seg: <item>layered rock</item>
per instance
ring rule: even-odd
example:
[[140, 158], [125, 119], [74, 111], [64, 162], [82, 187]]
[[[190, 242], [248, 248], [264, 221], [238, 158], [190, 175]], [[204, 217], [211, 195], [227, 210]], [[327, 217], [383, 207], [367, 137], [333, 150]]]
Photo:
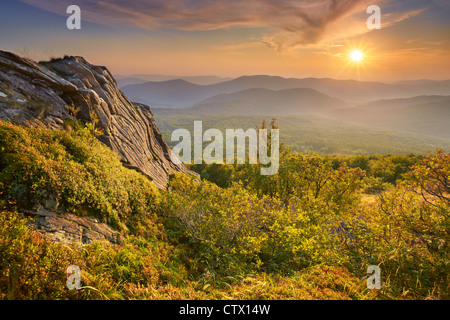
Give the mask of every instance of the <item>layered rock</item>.
[[102, 134], [98, 136], [99, 140], [119, 154], [124, 165], [144, 173], [161, 189], [167, 186], [169, 174], [175, 171], [190, 173], [184, 166], [173, 161], [169, 149], [156, 125], [155, 119], [149, 107], [141, 104], [133, 104], [118, 88], [114, 78], [107, 68], [89, 64], [83, 57], [66, 57], [45, 62], [37, 63], [8, 52], [0, 51], [0, 119], [25, 126], [43, 126], [55, 129], [67, 129], [72, 121], [78, 120], [89, 123], [95, 123]]
[[32, 226], [37, 230], [43, 233], [49, 238], [54, 241], [66, 243], [71, 243], [88, 244], [97, 241], [108, 241], [114, 244], [119, 244], [123, 242], [123, 238], [121, 234], [113, 229], [105, 223], [100, 223], [95, 217], [81, 217], [67, 213], [59, 214], [52, 212], [32, 212], [28, 214], [36, 216], [36, 218]]

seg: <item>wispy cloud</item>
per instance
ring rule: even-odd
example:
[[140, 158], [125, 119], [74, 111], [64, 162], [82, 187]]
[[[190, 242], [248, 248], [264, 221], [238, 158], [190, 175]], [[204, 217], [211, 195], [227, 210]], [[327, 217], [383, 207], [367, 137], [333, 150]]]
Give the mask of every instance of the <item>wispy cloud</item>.
[[[272, 34], [265, 35], [261, 40], [264, 45], [280, 51], [287, 49], [314, 44], [324, 40], [333, 41], [328, 35], [333, 33], [329, 28], [332, 24], [334, 30], [341, 29], [340, 38], [350, 34], [368, 32], [364, 29], [365, 21], [360, 19], [351, 25], [343, 18], [364, 14], [368, 5], [374, 2], [370, 0], [287, 0], [283, 1], [275, 0], [165, 0], [111, 0], [105, 1], [79, 0], [75, 3], [81, 7], [84, 19], [95, 22], [107, 24], [125, 22], [145, 29], [166, 28], [180, 30], [213, 30], [236, 26], [268, 27], [274, 30]], [[60, 14], [65, 14], [65, 8], [75, 2], [71, 0], [20, 0], [26, 3]], [[413, 13], [406, 12], [400, 17], [392, 17], [388, 19], [394, 23], [410, 17]], [[391, 0], [382, 0], [381, 4]]]

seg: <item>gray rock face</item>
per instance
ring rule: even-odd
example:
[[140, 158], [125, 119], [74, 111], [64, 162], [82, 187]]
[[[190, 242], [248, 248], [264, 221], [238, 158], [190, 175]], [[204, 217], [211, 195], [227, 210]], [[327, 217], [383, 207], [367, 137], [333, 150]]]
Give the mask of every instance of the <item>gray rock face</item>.
[[107, 68], [90, 64], [81, 57], [65, 57], [47, 62], [37, 63], [8, 52], [0, 51], [0, 119], [25, 126], [43, 126], [54, 129], [66, 129], [70, 120], [79, 120], [91, 123], [98, 119], [96, 126], [103, 132], [98, 139], [120, 155], [123, 165], [144, 173], [160, 188], [166, 188], [169, 174], [175, 171], [190, 173], [183, 165], [174, 163], [171, 158], [170, 150], [164, 141], [149, 106], [139, 104], [133, 104], [118, 88], [115, 80]]
[[36, 214], [37, 216], [34, 222], [33, 227], [37, 230], [43, 232], [45, 236], [54, 241], [66, 243], [71, 243], [88, 244], [94, 241], [108, 241], [114, 244], [119, 244], [123, 242], [123, 236], [106, 224], [98, 222], [95, 218], [89, 217], [81, 217], [67, 213], [63, 214], [58, 214], [51, 212], [45, 213], [41, 212]]

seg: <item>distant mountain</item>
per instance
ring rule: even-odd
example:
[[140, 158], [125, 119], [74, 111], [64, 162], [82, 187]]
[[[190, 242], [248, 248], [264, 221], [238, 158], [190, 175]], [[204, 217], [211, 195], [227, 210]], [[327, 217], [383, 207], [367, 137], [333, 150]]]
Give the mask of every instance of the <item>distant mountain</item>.
[[198, 85], [179, 79], [160, 82], [147, 82], [140, 84], [131, 85], [123, 87], [122, 90], [132, 101], [148, 104], [150, 104], [152, 108], [185, 108], [190, 106], [194, 103], [200, 101], [209, 96], [208, 92], [210, 92], [208, 86]]
[[419, 104], [423, 104], [437, 102], [445, 101], [450, 99], [450, 96], [439, 96], [433, 95], [435, 96], [419, 96], [410, 98], [390, 99], [386, 99], [378, 100], [362, 105], [361, 108], [387, 109], [401, 108], [415, 105]]
[[383, 100], [377, 101], [356, 107], [329, 111], [332, 118], [355, 122], [361, 124], [374, 126], [389, 129], [450, 139], [450, 127], [449, 123], [450, 117], [450, 96], [420, 96], [418, 97], [405, 99]]
[[232, 80], [232, 78], [221, 77], [205, 75], [206, 76], [186, 76], [166, 75], [144, 74], [139, 74], [135, 75], [117, 75], [115, 76], [119, 83], [124, 79], [139, 79], [142, 80], [134, 83], [130, 83], [122, 85], [119, 85], [119, 89], [126, 85], [135, 84], [146, 82], [161, 82], [180, 79], [190, 82], [194, 84], [203, 85], [209, 85], [227, 81]]
[[437, 89], [441, 90], [445, 90], [449, 83], [449, 80], [435, 80], [422, 79], [418, 80], [412, 80], [398, 81], [394, 83], [398, 85], [416, 86], [420, 86], [427, 90], [433, 90]]
[[411, 81], [391, 84], [374, 82], [364, 82], [353, 80], [343, 80], [308, 78], [302, 79], [288, 78], [260, 75], [258, 76], [244, 76], [232, 80], [210, 85], [198, 85], [182, 80], [175, 80], [160, 82], [148, 82], [139, 84], [127, 85], [121, 89], [133, 100], [148, 104], [154, 107], [179, 108], [189, 108], [208, 98], [222, 94], [228, 94], [248, 89], [259, 89], [280, 90], [306, 88], [317, 90], [329, 96], [352, 102], [367, 102], [380, 99], [406, 98], [421, 95], [450, 95], [450, 80], [442, 81]]
[[313, 89], [301, 88], [296, 89], [277, 90], [261, 89], [248, 89], [229, 94], [222, 94], [203, 100], [191, 109], [192, 112], [222, 114], [264, 114], [276, 116], [281, 115], [320, 114], [326, 111], [335, 108], [341, 108], [349, 104], [339, 99], [330, 97]]
[[122, 78], [116, 79], [117, 84], [118, 88], [119, 88], [130, 85], [138, 84], [143, 83], [148, 81], [140, 78], [132, 77], [128, 77], [126, 78]]

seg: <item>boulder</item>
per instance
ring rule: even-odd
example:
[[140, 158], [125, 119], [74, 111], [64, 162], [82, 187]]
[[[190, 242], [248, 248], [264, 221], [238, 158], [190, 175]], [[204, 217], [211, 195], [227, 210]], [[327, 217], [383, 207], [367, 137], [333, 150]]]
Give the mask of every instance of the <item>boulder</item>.
[[193, 174], [181, 164], [172, 161], [170, 149], [164, 141], [149, 106], [130, 102], [126, 96], [118, 89], [116, 81], [107, 68], [90, 64], [84, 58], [71, 56], [38, 63], [4, 51], [0, 51], [0, 119], [25, 126], [44, 126], [49, 128], [63, 130], [68, 128], [71, 121], [80, 121], [88, 123], [94, 123], [101, 132], [98, 139], [120, 155], [122, 163], [127, 167], [142, 172], [159, 188], [166, 188], [170, 173], [177, 171]]
[[94, 241], [107, 241], [113, 244], [119, 244], [123, 242], [123, 238], [121, 234], [113, 229], [105, 223], [100, 223], [96, 218], [90, 217], [80, 217], [69, 213], [60, 214], [49, 212], [38, 212], [40, 213], [31, 212], [27, 214], [36, 216], [32, 227], [41, 232], [47, 237], [54, 241], [68, 243], [88, 244]]

